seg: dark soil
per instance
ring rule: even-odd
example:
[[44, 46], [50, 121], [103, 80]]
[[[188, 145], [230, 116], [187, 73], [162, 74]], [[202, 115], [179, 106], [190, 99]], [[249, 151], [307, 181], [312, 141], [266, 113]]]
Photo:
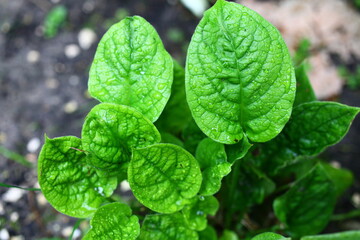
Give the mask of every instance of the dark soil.
[[[96, 32], [98, 42], [106, 29], [106, 23], [113, 20], [117, 9], [124, 8], [132, 15], [141, 15], [157, 29], [168, 51], [179, 61], [183, 62], [187, 46], [198, 20], [176, 0], [121, 0], [57, 0], [6, 0], [0, 2], [0, 144], [11, 150], [24, 156], [35, 165], [39, 148], [33, 153], [28, 151], [27, 145], [31, 139], [40, 139], [42, 144], [45, 132], [50, 138], [66, 135], [74, 135], [79, 137], [84, 117], [97, 101], [89, 98], [86, 91], [87, 87], [88, 70], [96, 49], [97, 41], [87, 50], [81, 49], [79, 56], [70, 59], [64, 53], [64, 48], [70, 44], [78, 44], [78, 32], [85, 27], [90, 27]], [[27, 240], [58, 236], [63, 237], [62, 230], [75, 224], [75, 220], [60, 214], [47, 204], [43, 205], [38, 193], [24, 191], [24, 195], [17, 202], [7, 202], [0, 197], [0, 229], [6, 229], [11, 236], [22, 236]], [[354, 122], [347, 137], [338, 145], [329, 149], [325, 157], [332, 161], [339, 161], [343, 167], [351, 169], [356, 177], [355, 185], [347, 194], [339, 207], [338, 212], [347, 211], [353, 208], [349, 199], [354, 192], [360, 192], [360, 163], [358, 159], [360, 155], [360, 118], [358, 117]], [[0, 182], [27, 187], [35, 187], [37, 180], [35, 170], [21, 165], [0, 155]], [[54, 38], [48, 39], [42, 35], [42, 26], [47, 12], [56, 4], [63, 4], [68, 10], [68, 17], [65, 24]], [[360, 92], [345, 89], [338, 101], [355, 106], [360, 106]], [[28, 61], [30, 51], [36, 51], [40, 54], [37, 62]], [[175, 29], [184, 38], [179, 41], [172, 39], [169, 33]], [[1, 196], [9, 190], [1, 187], [0, 192]], [[67, 110], [68, 105], [74, 106], [71, 111]]]

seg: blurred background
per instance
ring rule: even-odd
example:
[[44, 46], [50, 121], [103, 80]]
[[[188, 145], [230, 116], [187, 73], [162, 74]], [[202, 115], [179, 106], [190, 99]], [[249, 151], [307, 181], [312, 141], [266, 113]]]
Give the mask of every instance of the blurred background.
[[[0, 182], [27, 188], [38, 188], [36, 172], [37, 157], [42, 145], [45, 132], [51, 138], [66, 135], [74, 135], [79, 137], [84, 117], [97, 101], [90, 98], [87, 92], [88, 71], [94, 55], [98, 41], [110, 26], [129, 15], [141, 15], [156, 28], [170, 54], [183, 65], [185, 61], [185, 55], [191, 36], [205, 9], [212, 5], [214, 1], [198, 0], [4, 0], [0, 0]], [[258, 12], [278, 28], [289, 46], [295, 65], [305, 60], [312, 84], [319, 99], [337, 101], [354, 106], [360, 107], [360, 0], [271, 0], [267, 1], [243, 0], [238, 2]], [[0, 240], [45, 239], [67, 239], [71, 234], [76, 220], [58, 213], [47, 202], [39, 191], [28, 191], [15, 188], [0, 187]], [[360, 207], [360, 120], [358, 116], [345, 139], [321, 156], [336, 166], [341, 166], [353, 171], [355, 178], [354, 184], [340, 202], [336, 212], [343, 212]], [[360, 229], [360, 219], [354, 219], [336, 227], [340, 229]], [[76, 229], [73, 239], [80, 239], [83, 230], [87, 228], [87, 222], [82, 222]]]

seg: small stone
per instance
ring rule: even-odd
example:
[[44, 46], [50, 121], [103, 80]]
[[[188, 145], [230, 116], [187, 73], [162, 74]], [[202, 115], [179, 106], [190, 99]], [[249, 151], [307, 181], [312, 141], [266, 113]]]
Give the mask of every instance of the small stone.
[[354, 193], [351, 198], [352, 202], [356, 208], [360, 208], [360, 193]]
[[341, 166], [340, 162], [336, 161], [331, 161], [330, 164], [331, 166], [337, 169], [340, 169], [341, 167]]
[[75, 112], [78, 108], [78, 103], [76, 101], [72, 100], [70, 101], [64, 105], [64, 111], [69, 114]]
[[93, 0], [89, 0], [87, 1], [83, 4], [82, 8], [85, 13], [89, 13], [93, 11], [95, 8], [95, 2]]
[[27, 57], [27, 61], [30, 63], [35, 63], [39, 61], [40, 57], [40, 53], [38, 51], [32, 50], [28, 52]]
[[12, 240], [24, 240], [26, 239], [22, 236], [20, 235], [18, 236], [13, 236], [9, 239]]
[[5, 132], [0, 132], [0, 143], [5, 143], [7, 138], [7, 136]]
[[9, 240], [10, 236], [8, 231], [5, 229], [1, 229], [0, 232], [0, 239], [3, 240]]
[[27, 150], [32, 153], [36, 152], [39, 148], [41, 144], [40, 139], [38, 138], [33, 138], [28, 142], [27, 146]]
[[67, 226], [69, 227], [65, 227], [62, 231], [63, 232], [61, 232], [63, 236], [67, 238], [71, 235], [73, 228], [74, 227]]
[[120, 189], [124, 192], [129, 191], [131, 189], [128, 181], [126, 180], [125, 180], [121, 182], [120, 185]]
[[42, 206], [44, 206], [48, 203], [46, 199], [42, 193], [41, 193], [37, 195], [36, 200], [37, 198], [37, 203]]
[[4, 207], [2, 202], [0, 202], [0, 215], [4, 215], [5, 214]]
[[81, 30], [78, 35], [78, 41], [81, 48], [85, 50], [89, 49], [93, 43], [97, 40], [97, 36], [95, 32], [92, 30], [88, 28], [85, 28]]
[[46, 80], [45, 83], [46, 87], [50, 89], [56, 89], [59, 85], [59, 84], [58, 80], [53, 78], [50, 78]]
[[16, 212], [12, 212], [10, 215], [10, 221], [15, 222], [17, 222], [19, 218], [19, 214]]
[[24, 192], [23, 190], [16, 188], [10, 188], [7, 192], [6, 191], [4, 195], [3, 193], [3, 200], [7, 202], [17, 202], [22, 196]]
[[65, 46], [64, 52], [67, 58], [71, 59], [77, 57], [80, 53], [80, 47], [79, 49], [78, 45], [74, 44], [70, 44], [70, 45]]

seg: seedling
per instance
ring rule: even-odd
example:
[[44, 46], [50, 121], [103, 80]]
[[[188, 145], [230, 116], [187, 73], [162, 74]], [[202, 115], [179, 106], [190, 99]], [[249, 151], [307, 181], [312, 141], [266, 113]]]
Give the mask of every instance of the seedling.
[[[239, 4], [218, 0], [214, 6], [206, 12], [196, 29], [189, 46], [185, 70], [173, 60], [164, 47], [155, 29], [141, 16], [128, 17], [111, 27], [100, 42], [90, 71], [89, 93], [101, 102], [90, 111], [85, 120], [80, 138], [68, 136], [51, 139], [47, 137], [39, 157], [38, 174], [41, 190], [52, 206], [60, 212], [73, 217], [90, 219], [91, 228], [83, 239], [187, 239], [229, 239], [284, 239], [281, 235], [270, 233], [253, 237], [259, 233], [273, 230], [295, 239], [321, 232], [330, 220], [337, 199], [352, 182], [352, 175], [346, 170], [336, 169], [317, 159], [317, 155], [343, 138], [360, 109], [333, 102], [317, 101], [303, 69], [294, 70], [288, 50], [278, 30], [255, 12]], [[122, 202], [108, 202], [120, 181], [128, 181], [135, 197], [147, 210], [141, 212]], [[276, 219], [263, 221], [270, 215], [264, 210], [272, 201]], [[344, 239], [346, 233], [333, 237], [305, 237], [302, 239]]]

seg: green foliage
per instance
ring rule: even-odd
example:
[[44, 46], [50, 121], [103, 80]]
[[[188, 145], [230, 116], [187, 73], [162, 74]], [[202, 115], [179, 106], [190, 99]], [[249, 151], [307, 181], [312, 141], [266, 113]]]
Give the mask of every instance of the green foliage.
[[47, 14], [44, 21], [44, 36], [48, 38], [51, 38], [56, 36], [60, 28], [61, 28], [65, 21], [67, 17], [68, 12], [66, 8], [64, 6], [60, 5], [59, 6], [53, 7]]
[[[357, 66], [355, 72], [352, 72], [349, 70], [344, 66], [340, 66], [338, 70], [340, 75], [345, 81], [349, 88], [354, 90], [359, 89], [360, 85], [360, 66]], [[360, 5], [360, 0], [359, 2], [359, 7]]]
[[[111, 27], [100, 42], [90, 71], [89, 88], [90, 94], [102, 102], [90, 110], [84, 122], [81, 139], [73, 136], [46, 139], [38, 160], [38, 174], [41, 190], [54, 208], [67, 215], [80, 218], [90, 218], [91, 228], [83, 239], [235, 240], [239, 239], [266, 240], [289, 239], [281, 235], [305, 240], [326, 239], [355, 239], [358, 232], [303, 237], [320, 233], [331, 219], [336, 201], [353, 182], [351, 171], [335, 168], [316, 157], [327, 148], [339, 142], [345, 135], [360, 109], [333, 102], [317, 101], [303, 65], [294, 70], [287, 48], [278, 31], [258, 14], [238, 4], [219, 0], [206, 12], [195, 31], [189, 47], [185, 70], [170, 57], [153, 27], [142, 17], [128, 17]], [[121, 180], [128, 181], [137, 204], [117, 203], [112, 195]], [[274, 229], [282, 235], [267, 232]], [[278, 218], [268, 220], [268, 215]]]
[[312, 236], [307, 236], [300, 239], [302, 240], [356, 240], [360, 239], [360, 231], [347, 231], [345, 232], [335, 233], [331, 234], [327, 234]]

